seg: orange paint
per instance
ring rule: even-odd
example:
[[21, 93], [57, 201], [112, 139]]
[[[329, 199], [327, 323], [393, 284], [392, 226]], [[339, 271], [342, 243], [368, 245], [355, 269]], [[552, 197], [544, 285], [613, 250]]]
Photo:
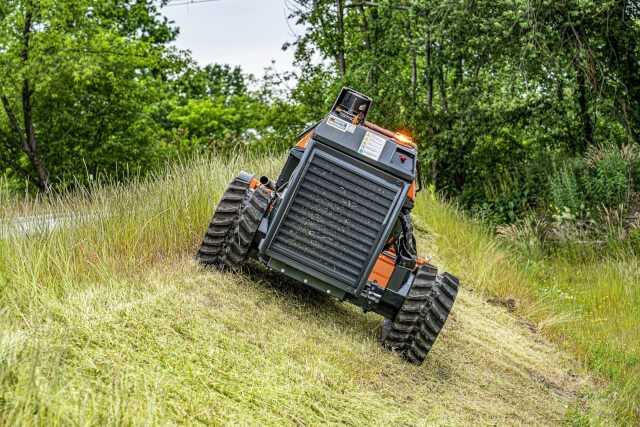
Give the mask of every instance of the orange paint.
[[366, 121], [364, 126], [372, 130], [390, 138], [395, 138], [395, 134], [392, 132], [382, 127], [370, 122]]
[[412, 201], [415, 201], [416, 196], [417, 192], [417, 184], [416, 180], [414, 180], [409, 188], [407, 197]]
[[416, 260], [416, 265], [419, 266], [425, 265], [430, 263], [431, 260], [428, 258], [418, 257]]
[[365, 122], [365, 127], [366, 127], [387, 137], [393, 140], [400, 145], [414, 149], [418, 147], [411, 137], [404, 133], [398, 132], [395, 133], [389, 130], [370, 122]]
[[382, 288], [386, 288], [395, 269], [395, 257], [389, 252], [384, 251], [378, 258], [370, 275], [368, 279], [369, 281], [374, 283], [378, 286]]
[[254, 190], [258, 188], [261, 184], [259, 180], [254, 177], [253, 177], [250, 182], [249, 185], [250, 188]]
[[394, 138], [397, 143], [406, 147], [414, 148], [418, 147], [417, 146], [411, 137], [402, 133], [399, 132], [395, 134]]
[[308, 131], [296, 144], [297, 149], [298, 148], [305, 149], [309, 141], [311, 140], [313, 133], [312, 131]]

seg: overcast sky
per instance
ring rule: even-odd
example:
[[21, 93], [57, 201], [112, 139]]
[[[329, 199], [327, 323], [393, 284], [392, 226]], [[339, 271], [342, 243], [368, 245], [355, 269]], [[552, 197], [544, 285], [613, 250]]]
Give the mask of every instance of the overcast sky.
[[285, 0], [215, 0], [203, 3], [185, 4], [188, 0], [171, 0], [168, 6], [163, 9], [163, 13], [180, 27], [180, 34], [175, 44], [178, 48], [190, 50], [194, 59], [201, 65], [212, 63], [223, 63], [242, 66], [243, 70], [259, 77], [263, 75], [264, 68], [271, 65], [271, 59], [276, 61], [275, 68], [279, 71], [292, 70], [293, 51], [281, 51], [282, 43], [295, 41], [295, 33], [288, 23], [286, 17]]

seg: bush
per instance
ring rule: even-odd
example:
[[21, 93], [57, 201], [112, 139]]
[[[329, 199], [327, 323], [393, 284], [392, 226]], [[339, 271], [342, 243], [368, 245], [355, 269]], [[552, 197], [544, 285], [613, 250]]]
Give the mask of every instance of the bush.
[[628, 204], [634, 190], [633, 177], [639, 174], [638, 158], [636, 148], [628, 147], [619, 147], [611, 145], [594, 147], [589, 150], [584, 158], [569, 160], [556, 172], [549, 178], [549, 191], [551, 208], [556, 214], [560, 212], [570, 212], [578, 218], [583, 219], [597, 213]]
[[592, 148], [587, 154], [587, 161], [588, 169], [585, 182], [585, 189], [590, 199], [592, 206], [597, 207], [603, 206], [609, 208], [624, 204], [628, 199], [630, 187], [630, 176], [631, 166], [630, 159], [625, 154], [623, 150], [615, 146], [602, 146]]
[[629, 233], [629, 238], [628, 236], [629, 243], [633, 251], [636, 255], [640, 256], [640, 228], [633, 228]]
[[584, 162], [577, 160], [568, 162], [559, 169], [556, 173], [552, 175], [549, 181], [549, 195], [551, 206], [555, 213], [564, 212], [568, 212], [574, 215], [584, 214], [586, 207], [585, 193], [581, 187], [579, 178], [584, 168]]
[[634, 192], [639, 193], [640, 193], [640, 156], [637, 157], [639, 158], [634, 159], [631, 164], [631, 174], [632, 188]]

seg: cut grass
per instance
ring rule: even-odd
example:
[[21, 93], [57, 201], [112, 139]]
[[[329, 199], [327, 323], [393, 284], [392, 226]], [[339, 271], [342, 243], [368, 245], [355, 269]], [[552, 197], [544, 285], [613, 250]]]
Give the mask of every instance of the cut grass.
[[70, 420], [85, 424], [112, 424], [219, 423], [276, 425], [287, 424], [418, 425], [521, 424], [551, 425], [559, 423], [582, 388], [582, 379], [573, 375], [572, 361], [522, 326], [505, 311], [491, 306], [464, 290], [446, 330], [423, 367], [412, 366], [380, 348], [376, 340], [380, 318], [311, 292], [253, 278], [201, 271], [191, 260], [177, 260], [131, 281], [115, 281], [90, 284], [51, 301], [44, 307], [48, 320], [12, 330], [0, 375], [3, 388], [2, 419], [8, 424], [64, 424]]
[[572, 414], [586, 414], [598, 423], [611, 419], [608, 406], [596, 400], [591, 383], [567, 354], [545, 341], [530, 324], [484, 301], [471, 287], [489, 290], [499, 296], [516, 296], [540, 324], [564, 313], [548, 302], [541, 304], [535, 283], [480, 229], [464, 219], [444, 219], [457, 213], [424, 196], [415, 210], [421, 225], [436, 231], [428, 238], [420, 237], [421, 250], [435, 253], [449, 270], [462, 276], [464, 285], [451, 317], [423, 367], [413, 367], [380, 348], [376, 341], [380, 317], [273, 280], [267, 282], [250, 277], [201, 271], [191, 259], [221, 192], [238, 170], [245, 169], [275, 176], [281, 159], [239, 159], [232, 161], [213, 159], [172, 166], [164, 175], [123, 186], [119, 185], [35, 202], [24, 201], [0, 208], [0, 219], [35, 213], [97, 213], [92, 219], [73, 227], [26, 238], [14, 236], [0, 242], [0, 388], [0, 420], [7, 424], [169, 424], [173, 423], [308, 424], [334, 423], [349, 424], [467, 425], [472, 424], [557, 424]]
[[487, 228], [471, 220], [453, 206], [441, 203], [429, 195], [423, 195], [414, 213], [424, 228], [431, 232], [440, 256], [451, 270], [459, 272], [463, 282], [491, 295], [496, 295], [504, 301], [511, 300], [517, 301], [519, 314], [535, 321], [541, 330], [565, 348], [570, 350], [602, 377], [610, 381], [607, 399], [616, 422], [623, 425], [634, 425], [640, 422], [640, 262], [633, 255], [615, 256], [604, 253], [588, 257], [559, 257], [547, 259], [523, 259], [499, 244]]

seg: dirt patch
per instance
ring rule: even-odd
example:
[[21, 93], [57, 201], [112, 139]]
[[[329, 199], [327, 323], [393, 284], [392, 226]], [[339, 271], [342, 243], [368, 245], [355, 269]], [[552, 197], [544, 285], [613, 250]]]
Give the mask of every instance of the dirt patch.
[[513, 298], [502, 298], [492, 297], [487, 300], [488, 303], [496, 306], [500, 306], [506, 308], [509, 312], [513, 313], [517, 310], [518, 304], [517, 300]]

